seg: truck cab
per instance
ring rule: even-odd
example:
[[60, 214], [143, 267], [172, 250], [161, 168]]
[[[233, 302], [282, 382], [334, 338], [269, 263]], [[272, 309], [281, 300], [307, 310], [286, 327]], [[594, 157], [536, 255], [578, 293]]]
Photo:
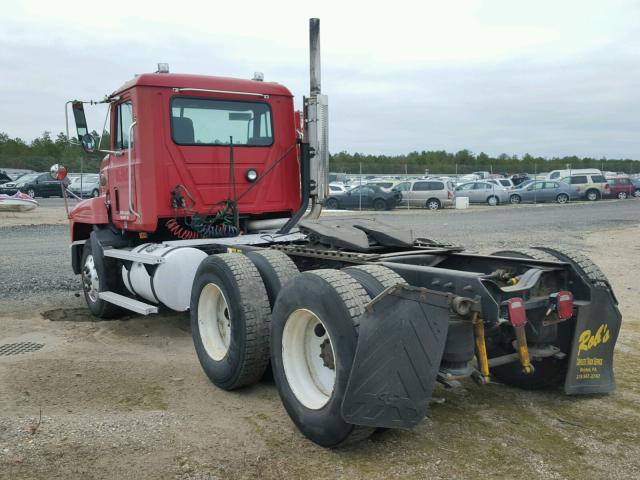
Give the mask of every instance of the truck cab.
[[209, 76], [162, 73], [147, 73], [135, 77], [114, 91], [108, 98], [110, 117], [110, 144], [102, 163], [100, 197], [80, 203], [71, 213], [73, 241], [88, 237], [89, 225], [112, 224], [115, 228], [150, 234], [162, 230], [167, 219], [187, 219], [194, 215], [214, 214], [235, 203], [242, 228], [246, 228], [246, 221], [258, 219], [289, 218], [301, 205], [298, 137], [292, 94], [287, 88], [277, 83]]

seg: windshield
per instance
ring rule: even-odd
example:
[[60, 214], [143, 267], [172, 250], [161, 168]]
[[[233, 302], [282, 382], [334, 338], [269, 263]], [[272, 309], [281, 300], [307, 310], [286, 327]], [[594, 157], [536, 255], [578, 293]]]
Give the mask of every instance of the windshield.
[[16, 186], [22, 186], [36, 179], [40, 174], [28, 174], [19, 178], [16, 182]]
[[256, 102], [209, 100], [211, 99], [175, 97], [171, 103], [171, 122], [172, 136], [175, 143], [181, 145], [229, 145], [232, 139], [234, 145], [255, 146], [270, 146], [273, 142], [273, 136], [270, 106], [266, 103]]

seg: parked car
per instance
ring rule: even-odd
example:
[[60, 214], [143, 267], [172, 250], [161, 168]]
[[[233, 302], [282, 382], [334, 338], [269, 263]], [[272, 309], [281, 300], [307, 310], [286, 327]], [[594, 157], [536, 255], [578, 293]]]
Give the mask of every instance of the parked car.
[[384, 191], [381, 187], [369, 184], [357, 186], [348, 191], [339, 193], [332, 193], [325, 201], [325, 207], [328, 209], [350, 209], [359, 208], [381, 210], [388, 210], [394, 208], [398, 203], [401, 197], [400, 192], [395, 191], [389, 192]]
[[[0, 193], [12, 195], [19, 191], [27, 194], [33, 198], [36, 197], [62, 196], [61, 182], [52, 178], [49, 173], [35, 173], [24, 175], [14, 182], [10, 182], [0, 185]], [[69, 182], [66, 178], [63, 185], [67, 186]]]
[[515, 186], [512, 180], [508, 178], [492, 178], [487, 180], [485, 180], [496, 185], [501, 186], [507, 189], [508, 190], [512, 190], [516, 187]]
[[580, 196], [576, 188], [566, 183], [558, 181], [534, 181], [517, 188], [510, 192], [510, 203], [515, 204], [530, 202], [555, 202], [563, 204], [572, 199], [578, 199]]
[[634, 186], [635, 190], [634, 195], [636, 197], [640, 197], [640, 177], [634, 177], [630, 179], [632, 180], [631, 181]]
[[611, 177], [607, 177], [607, 183], [609, 184], [610, 190], [609, 196], [614, 198], [625, 199], [635, 195], [636, 189], [630, 178], [626, 175], [618, 175]]
[[71, 182], [67, 188], [75, 195], [82, 198], [93, 197], [99, 197], [99, 174], [86, 174], [81, 176], [77, 176], [71, 179]]
[[456, 197], [468, 197], [470, 203], [486, 203], [491, 206], [509, 202], [509, 192], [503, 187], [484, 181], [477, 181], [462, 184], [456, 187], [454, 193], [454, 202]]
[[571, 169], [553, 170], [547, 174], [546, 179], [552, 180], [570, 176], [579, 175], [604, 175], [599, 169], [590, 168], [588, 169]]
[[402, 182], [397, 185], [393, 188], [401, 193], [401, 199], [400, 204], [415, 207], [424, 207], [432, 210], [436, 210], [452, 204], [454, 186], [451, 182], [443, 180], [429, 179], [417, 180]]
[[602, 174], [598, 173], [596, 174], [591, 174], [573, 175], [561, 178], [560, 181], [575, 186], [581, 198], [585, 198], [590, 201], [595, 201], [607, 196], [610, 194], [610, 188], [605, 178]]

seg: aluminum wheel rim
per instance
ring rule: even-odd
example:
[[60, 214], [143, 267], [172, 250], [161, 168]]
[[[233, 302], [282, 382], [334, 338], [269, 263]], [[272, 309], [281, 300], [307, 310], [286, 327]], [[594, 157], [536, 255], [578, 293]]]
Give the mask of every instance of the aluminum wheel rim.
[[490, 206], [494, 206], [497, 205], [497, 199], [495, 197], [491, 197], [488, 201], [488, 203]]
[[587, 195], [587, 199], [591, 201], [595, 201], [597, 198], [597, 194], [592, 192], [591, 192]]
[[331, 338], [323, 322], [311, 311], [304, 309], [298, 309], [289, 315], [284, 327], [282, 341], [282, 358], [286, 379], [292, 391], [298, 400], [308, 409], [317, 410], [325, 406], [329, 401], [334, 390], [336, 375], [336, 359], [333, 348]]
[[429, 201], [427, 205], [428, 209], [435, 210], [436, 210], [440, 207], [439, 206], [438, 202], [434, 201]]
[[626, 199], [627, 195], [625, 192], [621, 192], [618, 194], [618, 198], [621, 199]]
[[510, 198], [510, 202], [513, 204], [519, 204], [520, 202], [520, 197], [515, 195]]
[[99, 279], [93, 255], [89, 254], [86, 258], [82, 274], [82, 278], [83, 288], [91, 301], [95, 303], [99, 298]]
[[223, 292], [216, 284], [208, 283], [201, 291], [198, 304], [198, 324], [200, 336], [206, 352], [214, 361], [220, 361], [227, 355], [231, 339], [231, 330], [230, 313], [227, 300]]
[[559, 195], [558, 198], [558, 203], [560, 203], [562, 204], [567, 202], [568, 200], [567, 196], [565, 195]]

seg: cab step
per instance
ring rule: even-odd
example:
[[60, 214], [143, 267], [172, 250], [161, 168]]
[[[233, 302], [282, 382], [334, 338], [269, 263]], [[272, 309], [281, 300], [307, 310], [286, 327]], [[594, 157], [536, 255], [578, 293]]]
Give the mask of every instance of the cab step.
[[158, 307], [153, 305], [148, 304], [125, 296], [114, 292], [106, 291], [98, 293], [99, 298], [107, 302], [121, 307], [128, 310], [144, 315], [154, 314], [158, 313]]

